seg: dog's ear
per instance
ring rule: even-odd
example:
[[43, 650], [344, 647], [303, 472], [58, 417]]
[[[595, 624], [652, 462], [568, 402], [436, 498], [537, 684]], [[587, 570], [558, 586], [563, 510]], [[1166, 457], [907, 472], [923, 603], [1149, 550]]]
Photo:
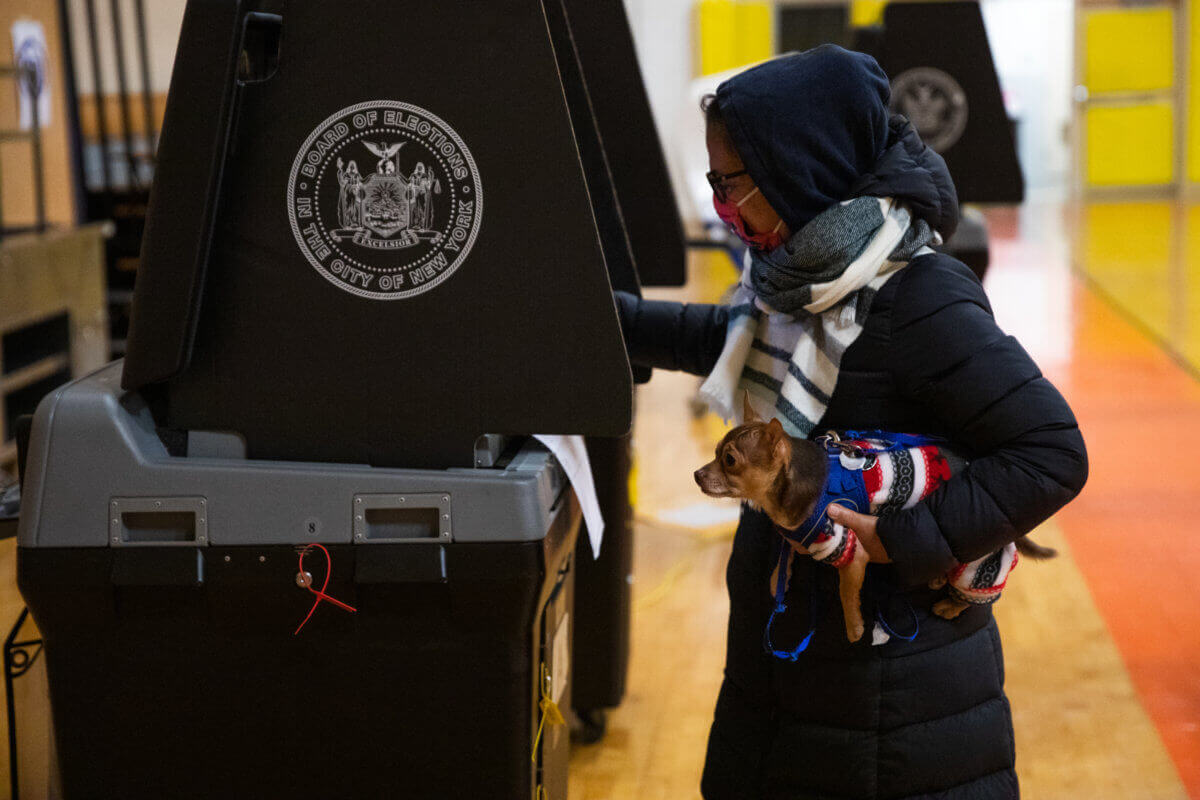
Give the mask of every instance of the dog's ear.
[[755, 411], [750, 401], [750, 396], [748, 390], [743, 390], [743, 424], [755, 422], [761, 422], [762, 418]]
[[772, 418], [767, 425], [766, 432], [770, 444], [773, 459], [777, 462], [786, 464], [791, 458], [791, 440], [784, 430], [779, 418]]

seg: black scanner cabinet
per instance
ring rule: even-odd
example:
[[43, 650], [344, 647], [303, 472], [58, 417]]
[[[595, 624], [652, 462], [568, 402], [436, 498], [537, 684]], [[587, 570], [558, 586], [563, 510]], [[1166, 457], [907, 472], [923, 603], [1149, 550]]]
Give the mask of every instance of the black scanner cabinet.
[[[18, 557], [19, 586], [43, 635], [62, 791], [67, 800], [155, 798], [565, 798], [568, 731], [543, 716], [552, 701], [563, 714], [569, 709], [574, 547], [580, 524], [579, 503], [555, 458], [532, 438], [518, 443], [491, 469], [404, 470], [342, 464], [247, 460], [237, 436], [195, 436], [184, 454], [171, 454], [139, 394], [121, 391], [119, 362], [50, 394], [37, 410], [29, 450]], [[296, 630], [317, 597], [298, 580], [299, 547], [324, 544], [332, 564], [315, 547], [305, 554], [304, 569], [328, 595], [356, 609], [354, 614], [323, 600], [298, 634]]]

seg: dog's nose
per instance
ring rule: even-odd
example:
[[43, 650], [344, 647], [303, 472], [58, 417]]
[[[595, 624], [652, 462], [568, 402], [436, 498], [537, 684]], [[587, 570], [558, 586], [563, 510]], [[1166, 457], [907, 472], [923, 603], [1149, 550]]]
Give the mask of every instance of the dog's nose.
[[704, 472], [703, 468], [695, 470], [694, 475], [695, 480], [698, 485], [703, 486], [703, 476]]

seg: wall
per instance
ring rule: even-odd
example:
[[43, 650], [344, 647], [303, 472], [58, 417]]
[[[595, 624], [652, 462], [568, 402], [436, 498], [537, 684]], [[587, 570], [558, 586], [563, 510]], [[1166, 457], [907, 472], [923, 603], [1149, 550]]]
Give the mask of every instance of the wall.
[[[1054, 189], [1067, 183], [1071, 161], [1065, 130], [1070, 119], [1072, 78], [1072, 0], [983, 0], [982, 7], [1003, 89], [1016, 99], [1024, 120], [1018, 134], [1020, 155], [1031, 190]], [[703, 124], [688, 87], [696, 73], [695, 35], [695, 0], [624, 0], [652, 107], [679, 199], [684, 199], [684, 175], [703, 166], [682, 161], [682, 140], [696, 137]], [[168, 85], [185, 0], [146, 0], [146, 7], [153, 87], [159, 102]], [[115, 68], [110, 46], [100, 52], [105, 86], [115, 87]], [[130, 0], [126, 0], [124, 30], [127, 53], [136, 47]], [[78, 40], [85, 35], [83, 0], [70, 0]], [[94, 131], [94, 114], [84, 102], [84, 131]], [[87, 78], [80, 83], [80, 94], [90, 94], [93, 87]], [[110, 30], [107, 13], [100, 14], [103, 29]], [[132, 89], [141, 90], [136, 76], [129, 76]], [[109, 112], [110, 125], [118, 118], [114, 105]], [[140, 113], [134, 113], [134, 127], [140, 127]], [[88, 54], [86, 47], [77, 47], [80, 57]], [[107, 10], [107, 3], [98, 3], [98, 10]], [[690, 201], [681, 206], [687, 211]]]
[[[1068, 188], [1072, 164], [1069, 131], [1071, 119], [1073, 79], [1073, 0], [982, 0], [982, 11], [1002, 88], [1022, 120], [1018, 130], [1018, 149], [1030, 194], [1060, 194]], [[677, 188], [682, 186], [685, 173], [703, 169], [703, 164], [695, 164], [695, 148], [685, 148], [683, 141], [703, 126], [688, 88], [695, 73], [696, 58], [692, 50], [695, 37], [694, 0], [625, 0], [654, 113], [668, 153], [668, 160]], [[693, 203], [678, 191], [686, 215]], [[679, 156], [685, 149], [692, 153], [686, 164]]]
[[1002, 90], [1014, 101], [1021, 120], [1018, 130], [1018, 154], [1025, 176], [1029, 194], [1062, 193], [1069, 185], [1072, 161], [1068, 131], [1072, 110], [1074, 21], [1072, 0], [983, 0], [981, 7]]

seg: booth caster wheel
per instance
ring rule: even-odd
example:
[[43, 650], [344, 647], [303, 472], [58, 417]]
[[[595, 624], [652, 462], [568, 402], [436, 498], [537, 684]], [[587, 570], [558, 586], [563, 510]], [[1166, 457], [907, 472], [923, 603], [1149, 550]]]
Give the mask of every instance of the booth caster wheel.
[[597, 743], [605, 736], [607, 725], [607, 713], [605, 709], [595, 709], [583, 711], [576, 711], [575, 715], [578, 721], [578, 726], [573, 732], [573, 737], [577, 743], [588, 745]]

